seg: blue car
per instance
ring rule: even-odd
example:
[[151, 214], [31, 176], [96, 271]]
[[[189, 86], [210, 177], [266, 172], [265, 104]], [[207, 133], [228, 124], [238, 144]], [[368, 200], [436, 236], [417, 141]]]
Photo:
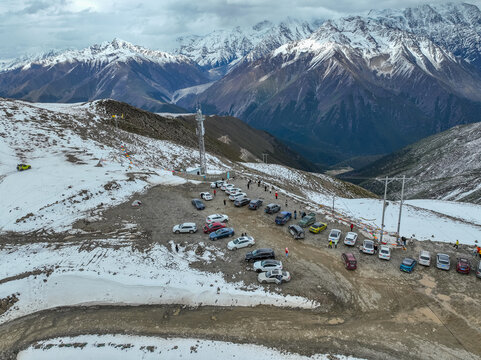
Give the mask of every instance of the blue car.
[[234, 229], [232, 228], [222, 228], [212, 232], [209, 236], [210, 240], [214, 240], [221, 239], [227, 237], [232, 237], [234, 234]]
[[275, 223], [279, 225], [283, 225], [287, 223], [291, 218], [292, 216], [291, 212], [284, 211], [277, 215], [275, 219]]
[[415, 259], [411, 258], [404, 258], [400, 266], [400, 270], [409, 273], [411, 273], [414, 269], [417, 263], [417, 262]]

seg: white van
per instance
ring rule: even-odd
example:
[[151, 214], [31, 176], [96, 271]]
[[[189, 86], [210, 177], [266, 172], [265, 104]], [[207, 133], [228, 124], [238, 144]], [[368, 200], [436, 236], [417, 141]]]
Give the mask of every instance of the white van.
[[420, 252], [419, 259], [419, 264], [425, 266], [429, 267], [430, 266], [431, 256], [429, 251], [424, 251], [424, 250]]

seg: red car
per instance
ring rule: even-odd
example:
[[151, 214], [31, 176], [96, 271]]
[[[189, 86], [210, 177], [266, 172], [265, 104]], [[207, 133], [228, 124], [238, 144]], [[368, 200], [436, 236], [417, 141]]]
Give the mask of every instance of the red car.
[[459, 273], [465, 274], [469, 274], [471, 269], [470, 263], [468, 259], [464, 258], [458, 258], [457, 264], [456, 267], [456, 271]]
[[357, 267], [357, 261], [353, 254], [351, 253], [343, 253], [342, 256], [342, 258], [344, 262], [345, 268], [349, 270], [355, 270]]
[[206, 223], [203, 228], [204, 233], [209, 234], [219, 229], [227, 227], [225, 223], [215, 222], [213, 223]]

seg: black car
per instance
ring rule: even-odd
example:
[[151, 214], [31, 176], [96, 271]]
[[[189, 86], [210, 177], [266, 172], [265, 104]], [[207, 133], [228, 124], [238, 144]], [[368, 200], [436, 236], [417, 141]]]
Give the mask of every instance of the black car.
[[262, 249], [257, 249], [251, 252], [248, 252], [245, 257], [245, 261], [250, 262], [259, 260], [270, 259], [275, 259], [275, 254], [273, 250], [268, 248], [260, 248]]
[[273, 204], [268, 204], [265, 209], [264, 212], [268, 214], [273, 214], [279, 212], [281, 208], [280, 205], [272, 203]]
[[250, 203], [251, 200], [248, 198], [240, 198], [242, 199], [238, 199], [234, 201], [234, 205], [237, 207], [241, 207], [246, 205]]
[[260, 207], [262, 206], [263, 201], [259, 199], [254, 199], [256, 200], [252, 200], [249, 204], [249, 209], [256, 210]]
[[199, 199], [194, 199], [193, 198], [192, 203], [196, 208], [197, 210], [201, 210], [205, 209], [205, 206], [203, 202]]

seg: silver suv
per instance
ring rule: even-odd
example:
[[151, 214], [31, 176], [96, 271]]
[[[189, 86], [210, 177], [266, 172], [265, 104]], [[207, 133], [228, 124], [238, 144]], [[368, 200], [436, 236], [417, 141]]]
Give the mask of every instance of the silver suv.
[[175, 225], [173, 228], [173, 232], [177, 234], [182, 233], [193, 233], [197, 232], [197, 227], [195, 223], [181, 223], [183, 224]]

